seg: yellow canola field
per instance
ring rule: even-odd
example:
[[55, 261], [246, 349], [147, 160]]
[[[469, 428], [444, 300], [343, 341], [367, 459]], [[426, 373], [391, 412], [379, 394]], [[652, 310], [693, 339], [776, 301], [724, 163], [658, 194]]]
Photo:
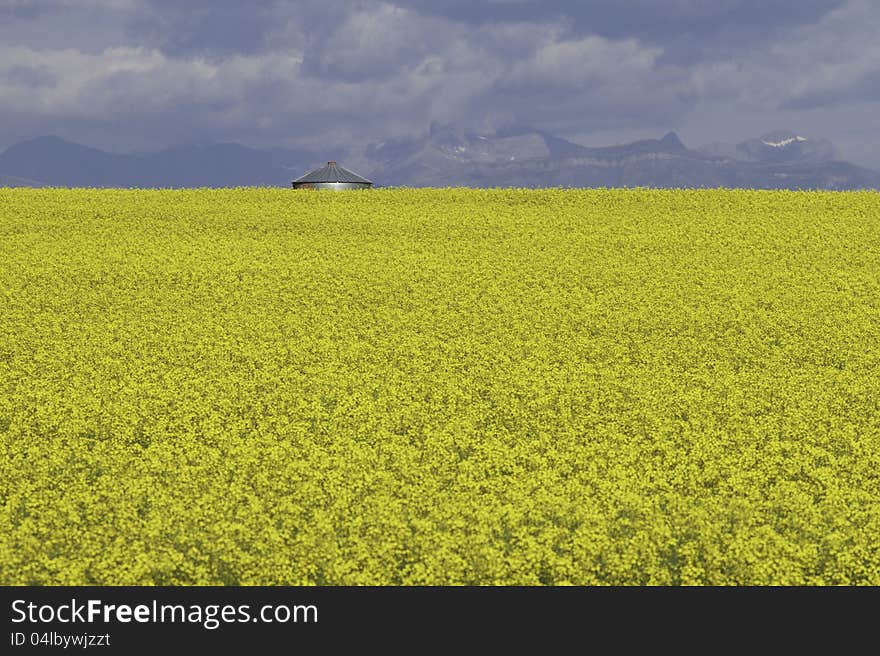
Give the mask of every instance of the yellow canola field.
[[0, 190], [0, 584], [880, 584], [880, 195], [873, 193], [615, 190], [386, 190], [348, 193], [239, 190]]

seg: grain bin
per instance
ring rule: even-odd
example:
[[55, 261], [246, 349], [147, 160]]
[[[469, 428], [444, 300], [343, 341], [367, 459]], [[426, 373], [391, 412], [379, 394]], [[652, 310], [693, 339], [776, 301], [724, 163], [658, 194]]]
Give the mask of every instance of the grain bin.
[[291, 182], [294, 189], [324, 189], [335, 190], [368, 189], [372, 187], [372, 182], [338, 165], [336, 161], [328, 161], [326, 165], [318, 168]]

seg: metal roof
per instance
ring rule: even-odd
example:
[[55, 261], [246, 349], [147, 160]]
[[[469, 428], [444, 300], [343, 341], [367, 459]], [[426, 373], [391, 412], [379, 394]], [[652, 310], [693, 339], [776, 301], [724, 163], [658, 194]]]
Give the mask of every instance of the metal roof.
[[372, 184], [371, 181], [356, 174], [340, 166], [334, 161], [330, 161], [326, 165], [316, 169], [294, 180], [292, 184], [307, 183], [329, 183], [336, 182], [351, 183]]

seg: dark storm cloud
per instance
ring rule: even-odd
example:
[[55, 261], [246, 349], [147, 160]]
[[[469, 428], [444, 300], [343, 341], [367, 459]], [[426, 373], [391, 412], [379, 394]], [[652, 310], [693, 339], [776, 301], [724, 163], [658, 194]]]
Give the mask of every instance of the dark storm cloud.
[[33, 67], [16, 65], [8, 68], [3, 72], [3, 80], [11, 85], [31, 87], [43, 87], [53, 85], [56, 81], [56, 77], [48, 67], [42, 66]]
[[0, 24], [9, 23], [24, 20], [31, 20], [43, 14], [58, 10], [61, 6], [61, 3], [51, 0], [0, 0]]
[[244, 3], [239, 0], [188, 0], [184, 3], [173, 0], [147, 0], [140, 5], [128, 22], [127, 31], [133, 41], [143, 45], [154, 46], [171, 55], [210, 55], [247, 54], [266, 51], [277, 26], [276, 18], [282, 3], [276, 2]]
[[112, 148], [155, 147], [191, 140], [240, 141], [253, 144], [356, 143], [423, 131], [433, 120], [486, 129], [511, 122], [526, 123], [564, 135], [651, 133], [696, 124], [704, 134], [719, 106], [726, 118], [712, 138], [739, 138], [736, 115], [765, 116], [768, 129], [825, 111], [869, 116], [849, 111], [854, 105], [880, 101], [880, 49], [875, 45], [880, 4], [869, 0], [540, 0], [314, 0], [246, 2], [223, 0], [0, 0], [0, 147], [24, 136], [53, 132]]
[[651, 0], [497, 0], [399, 0], [396, 4], [470, 23], [493, 23], [509, 21], [532, 22], [558, 18], [569, 21], [579, 33], [591, 33], [613, 38], [632, 36], [654, 41], [660, 41], [686, 34], [708, 37], [715, 33], [732, 29], [762, 28], [773, 25], [790, 27], [815, 21], [832, 10], [843, 5], [846, 0], [670, 0], [665, 2]]
[[813, 23], [845, 4], [846, 0], [714, 0], [670, 0], [663, 2], [651, 0], [511, 0], [401, 0], [394, 3], [469, 24], [527, 23], [559, 21], [574, 35], [594, 34], [613, 39], [632, 37], [646, 43], [663, 45], [664, 49], [660, 64], [684, 65], [699, 60], [726, 58], [768, 41], [778, 34], [798, 26]]
[[138, 0], [0, 0], [0, 25], [12, 23], [24, 20], [33, 20], [43, 16], [70, 9], [85, 10], [115, 10], [133, 8]]
[[[186, 4], [173, 0], [144, 0], [129, 22], [129, 35], [138, 43], [155, 46], [172, 55], [193, 54], [204, 56], [262, 52], [291, 45], [307, 46], [315, 56], [306, 60], [316, 73], [332, 74], [337, 68], [323, 64], [319, 52], [351, 43], [337, 38], [327, 42], [340, 24], [356, 12], [380, 13], [389, 6], [412, 11], [422, 16], [448, 19], [447, 32], [463, 25], [473, 31], [487, 25], [523, 24], [533, 26], [552, 24], [564, 25], [566, 37], [592, 34], [614, 39], [632, 38], [666, 47], [664, 62], [681, 63], [700, 58], [724, 57], [772, 38], [774, 34], [816, 21], [845, 4], [845, 0], [694, 0], [577, 0], [391, 0], [383, 3], [376, 0], [299, 1], [269, 0], [253, 4], [232, 0], [189, 0]], [[399, 52], [403, 64], [413, 54], [423, 53], [430, 44], [422, 42], [418, 52]], [[450, 36], [435, 32], [435, 39]], [[395, 29], [393, 19], [386, 29]]]
[[237, 0], [140, 0], [127, 25], [127, 31], [133, 42], [158, 48], [167, 54], [178, 56], [195, 55], [209, 57], [237, 54], [254, 54], [295, 47], [320, 46], [339, 23], [350, 13], [366, 7], [375, 11], [380, 5], [376, 0], [337, 0], [333, 2], [322, 0], [263, 0], [259, 2], [244, 2]]

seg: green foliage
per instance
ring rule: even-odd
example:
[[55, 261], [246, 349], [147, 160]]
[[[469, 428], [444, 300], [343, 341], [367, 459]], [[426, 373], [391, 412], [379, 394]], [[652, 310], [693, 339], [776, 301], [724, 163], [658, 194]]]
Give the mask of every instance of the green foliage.
[[0, 190], [0, 584], [880, 584], [880, 196], [874, 193], [606, 190], [377, 190], [366, 194], [240, 190], [165, 191]]

